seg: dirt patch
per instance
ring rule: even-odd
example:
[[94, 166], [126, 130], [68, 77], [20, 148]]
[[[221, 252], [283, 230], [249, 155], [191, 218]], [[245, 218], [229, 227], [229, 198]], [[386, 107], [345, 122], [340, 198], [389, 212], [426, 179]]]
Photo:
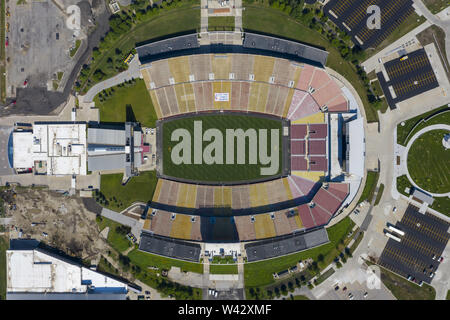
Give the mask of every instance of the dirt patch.
[[7, 205], [7, 216], [13, 217], [13, 222], [18, 231], [22, 230], [22, 236], [36, 239], [65, 252], [71, 255], [84, 259], [94, 259], [100, 254], [106, 253], [109, 247], [105, 239], [101, 236], [95, 219], [96, 215], [85, 208], [83, 201], [77, 197], [70, 197], [43, 189], [29, 188], [27, 189], [15, 189], [16, 195], [12, 201], [15, 205]]

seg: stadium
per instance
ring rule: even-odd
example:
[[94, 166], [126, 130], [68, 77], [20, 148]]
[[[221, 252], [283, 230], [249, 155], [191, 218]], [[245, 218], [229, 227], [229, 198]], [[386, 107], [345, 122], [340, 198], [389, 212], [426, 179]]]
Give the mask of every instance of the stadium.
[[141, 45], [136, 48], [141, 65], [140, 70], [158, 117], [156, 130], [157, 142], [157, 185], [143, 229], [140, 245], [141, 250], [174, 258], [199, 262], [201, 243], [245, 244], [248, 262], [295, 252], [329, 242], [324, 228], [332, 219], [350, 205], [359, 189], [364, 173], [364, 156], [365, 152], [363, 119], [355, 95], [346, 83], [332, 70], [325, 68], [328, 53], [321, 49], [290, 41], [257, 34], [245, 33], [241, 43], [237, 45], [232, 33], [217, 32], [213, 38], [222, 39], [203, 46], [197, 34], [181, 36]]

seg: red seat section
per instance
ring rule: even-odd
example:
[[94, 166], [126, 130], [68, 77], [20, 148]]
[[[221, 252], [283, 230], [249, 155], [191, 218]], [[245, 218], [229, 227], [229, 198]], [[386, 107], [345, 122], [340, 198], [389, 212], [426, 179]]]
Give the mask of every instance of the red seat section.
[[308, 154], [311, 155], [326, 155], [326, 140], [308, 140]]
[[331, 215], [323, 209], [317, 205], [310, 209], [313, 216], [317, 226], [326, 225], [331, 218]]
[[343, 201], [339, 200], [332, 195], [326, 190], [322, 188], [321, 187], [314, 197], [314, 202], [321, 207], [327, 211], [332, 215], [337, 211]]
[[305, 155], [305, 140], [291, 140], [291, 154], [294, 155]]
[[310, 171], [327, 171], [328, 169], [328, 162], [326, 157], [322, 156], [310, 156], [309, 159]]
[[312, 214], [308, 205], [306, 204], [298, 207], [298, 211], [304, 227], [307, 229], [313, 227], [314, 227], [317, 225]]
[[291, 156], [291, 170], [298, 171], [306, 171], [307, 169], [307, 160], [303, 157], [305, 156]]
[[322, 139], [327, 137], [328, 133], [328, 128], [327, 124], [310, 124], [309, 127], [309, 138], [312, 139]]
[[302, 71], [301, 71], [299, 80], [297, 84], [297, 89], [304, 90], [302, 91], [307, 91], [309, 87], [311, 80], [313, 76], [314, 70], [315, 69], [313, 66], [305, 64], [303, 67]]
[[307, 133], [307, 125], [305, 124], [300, 124], [296, 125], [291, 125], [291, 139], [305, 139], [305, 137]]
[[342, 201], [344, 201], [347, 197], [349, 193], [349, 184], [343, 183], [329, 183], [329, 186], [328, 191], [338, 198]]
[[345, 95], [340, 94], [328, 103], [327, 105], [330, 112], [345, 112], [349, 110], [348, 103], [347, 99], [343, 96]]

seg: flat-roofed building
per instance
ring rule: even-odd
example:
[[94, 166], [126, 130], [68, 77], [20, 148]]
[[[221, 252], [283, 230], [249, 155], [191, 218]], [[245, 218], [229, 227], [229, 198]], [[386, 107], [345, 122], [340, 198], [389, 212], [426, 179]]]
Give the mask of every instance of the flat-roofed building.
[[38, 247], [38, 243], [34, 240], [12, 240], [10, 248], [6, 253], [7, 295], [7, 300], [38, 299], [46, 299], [55, 300], [62, 299], [66, 300], [79, 299], [94, 299], [99, 298], [103, 300], [115, 299], [125, 299], [129, 288], [127, 283], [120, 281], [102, 273], [97, 272], [74, 262], [65, 257], [54, 254], [54, 253]]
[[13, 166], [16, 172], [31, 172], [34, 167], [35, 174], [60, 175], [87, 175], [86, 129], [86, 123], [35, 123], [30, 130], [13, 132]]

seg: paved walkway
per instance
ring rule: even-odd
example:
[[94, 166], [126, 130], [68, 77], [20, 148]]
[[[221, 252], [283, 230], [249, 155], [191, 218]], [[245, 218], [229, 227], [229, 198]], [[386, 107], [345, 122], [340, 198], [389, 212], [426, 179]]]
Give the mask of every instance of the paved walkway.
[[99, 83], [95, 85], [83, 96], [78, 97], [85, 103], [93, 102], [93, 100], [98, 93], [104, 90], [125, 82], [132, 79], [140, 78], [141, 76], [139, 65], [139, 60], [137, 54], [136, 54], [130, 63], [128, 70], [118, 74], [115, 76]]
[[101, 214], [101, 215], [118, 223], [131, 227], [131, 231], [139, 241], [141, 232], [143, 226], [140, 222], [134, 219], [116, 212], [106, 208], [103, 208]]
[[[423, 134], [430, 131], [442, 129], [443, 130], [449, 130], [450, 132], [450, 125], [440, 124], [436, 124], [438, 125], [432, 125], [422, 129], [413, 136], [408, 143], [407, 146], [404, 151], [404, 156], [407, 160], [407, 156], [412, 145], [415, 141], [416, 140]], [[450, 197], [450, 192], [440, 194], [438, 193], [433, 193], [418, 186], [411, 177], [407, 166], [407, 161], [403, 161], [402, 164], [405, 167], [401, 170], [406, 173], [407, 177], [415, 188], [426, 191], [429, 194], [434, 197], [446, 197], [444, 196]]]

